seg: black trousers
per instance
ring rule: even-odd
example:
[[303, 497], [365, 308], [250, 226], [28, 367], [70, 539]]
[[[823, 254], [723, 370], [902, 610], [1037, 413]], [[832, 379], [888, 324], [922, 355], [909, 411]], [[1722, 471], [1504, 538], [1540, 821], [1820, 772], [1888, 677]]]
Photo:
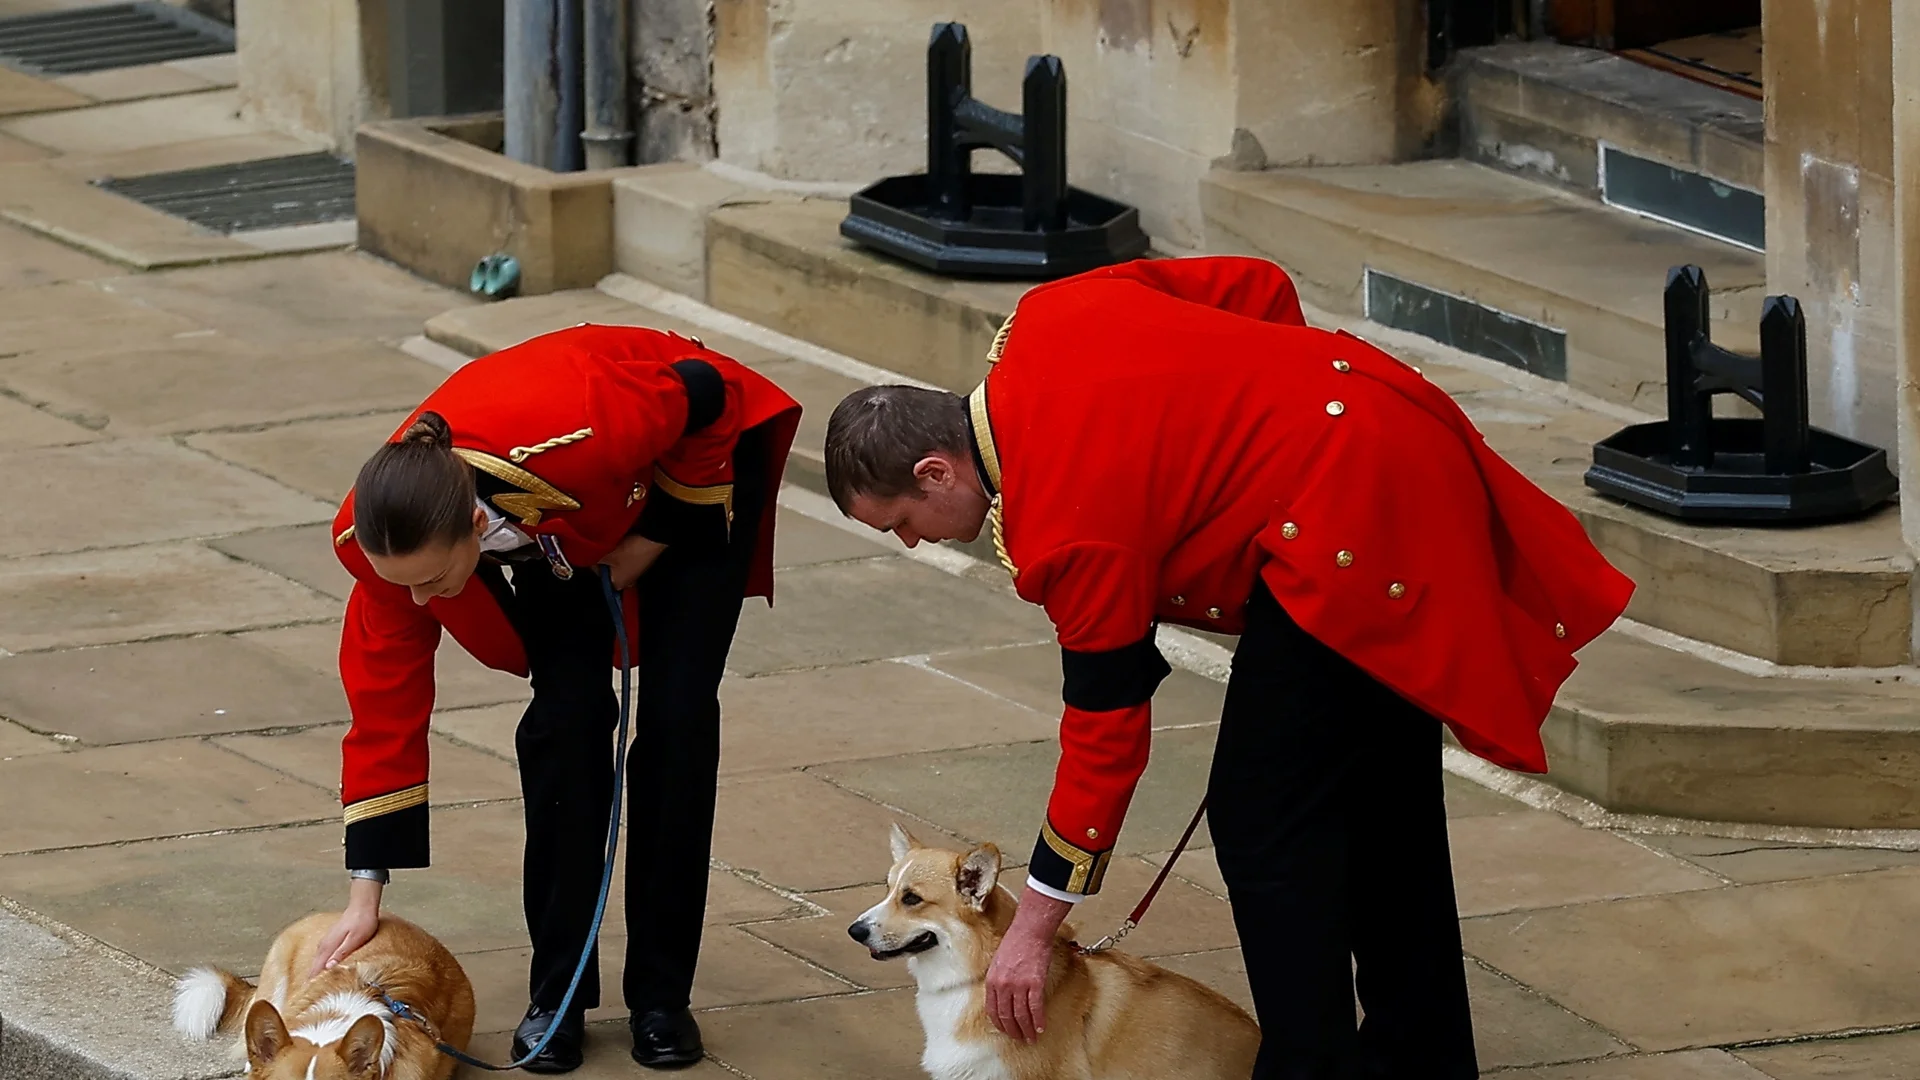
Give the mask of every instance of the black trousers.
[[[1356, 1078], [1451, 1080], [1478, 1076], [1449, 853], [1437, 722], [1299, 628], [1261, 584], [1250, 601], [1246, 628], [1235, 653], [1211, 775], [1209, 822], [1239, 935], [1263, 1039], [1254, 1074], [1256, 1080]], [[1356, 1025], [1355, 989], [1365, 1018]]]
[[[633, 673], [634, 734], [627, 762], [627, 808], [622, 843], [626, 864], [624, 1002], [633, 1011], [685, 1008], [690, 999], [704, 920], [720, 746], [718, 691], [758, 541], [766, 481], [765, 441], [758, 430], [744, 433], [735, 455], [734, 523], [723, 547], [670, 547], [637, 583], [640, 617], [639, 661]], [[529, 975], [530, 1001], [547, 1009], [559, 1007], [586, 940], [602, 872], [612, 793], [617, 697], [609, 666], [617, 647], [597, 568], [581, 567], [565, 582], [536, 560], [514, 565], [510, 612], [528, 653], [533, 695], [515, 735], [525, 806], [524, 907], [533, 951]], [[600, 1000], [597, 955], [582, 980], [575, 1008], [596, 1008]]]

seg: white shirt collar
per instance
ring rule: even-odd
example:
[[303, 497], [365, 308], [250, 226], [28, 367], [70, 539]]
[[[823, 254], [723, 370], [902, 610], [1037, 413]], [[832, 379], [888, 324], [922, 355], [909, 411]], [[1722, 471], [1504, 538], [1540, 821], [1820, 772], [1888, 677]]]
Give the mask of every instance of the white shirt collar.
[[505, 516], [481, 499], [476, 498], [476, 504], [487, 516], [488, 524], [479, 539], [482, 552], [503, 552], [515, 550], [532, 543], [531, 538], [506, 520]]

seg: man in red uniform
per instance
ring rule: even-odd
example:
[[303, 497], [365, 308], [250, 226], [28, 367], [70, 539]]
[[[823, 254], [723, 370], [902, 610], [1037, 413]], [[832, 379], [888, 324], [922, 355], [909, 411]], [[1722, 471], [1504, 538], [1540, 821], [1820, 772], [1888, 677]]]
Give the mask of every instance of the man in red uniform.
[[[1538, 729], [1580, 649], [1622, 612], [1633, 585], [1599, 556], [1572, 515], [1495, 455], [1451, 399], [1413, 369], [1353, 336], [1306, 327], [1291, 281], [1272, 263], [1231, 257], [1132, 262], [1040, 286], [1025, 294], [993, 347], [989, 375], [970, 397], [889, 385], [852, 393], [831, 417], [826, 447], [829, 487], [843, 512], [905, 541], [975, 538], [987, 520], [1019, 596], [1048, 610], [1063, 652], [1062, 753], [1019, 911], [989, 974], [989, 1011], [1003, 1032], [1030, 1039], [1044, 1026], [1042, 991], [1051, 938], [1073, 903], [1099, 889], [1149, 750], [1149, 699], [1169, 668], [1154, 645], [1161, 621], [1239, 636], [1210, 778], [1210, 820], [1265, 1038], [1255, 1076], [1456, 1078], [1477, 1076], [1447, 844], [1438, 720], [1472, 751], [1511, 769], [1545, 771]], [[1354, 1023], [1355, 975], [1365, 1021]]]
[[428, 865], [429, 719], [434, 705], [434, 656], [444, 630], [484, 665], [532, 679], [532, 699], [515, 735], [528, 824], [523, 889], [531, 942], [530, 1007], [513, 1044], [518, 1058], [552, 1025], [561, 1028], [529, 1071], [564, 1072], [581, 1064], [582, 1013], [599, 1002], [598, 963], [590, 964], [570, 1016], [556, 1015], [587, 937], [601, 876], [612, 791], [615, 631], [595, 567], [607, 564], [623, 594], [636, 671], [635, 738], [629, 761], [624, 997], [632, 1012], [635, 1060], [654, 1066], [687, 1065], [701, 1058], [699, 1032], [687, 1010], [704, 915], [719, 749], [718, 687], [744, 596], [771, 597], [774, 502], [800, 409], [766, 378], [691, 339], [638, 327], [581, 325], [473, 361], [439, 387], [371, 459], [335, 518], [336, 553], [355, 579], [347, 607], [339, 664], [353, 719], [343, 747], [346, 864], [354, 878], [349, 909], [322, 951], [322, 962], [337, 961], [371, 936], [388, 870]]

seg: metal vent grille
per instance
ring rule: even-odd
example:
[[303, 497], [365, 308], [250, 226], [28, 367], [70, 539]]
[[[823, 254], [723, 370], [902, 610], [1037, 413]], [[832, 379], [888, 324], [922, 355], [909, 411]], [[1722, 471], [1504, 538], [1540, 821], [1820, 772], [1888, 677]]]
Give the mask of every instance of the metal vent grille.
[[0, 62], [34, 74], [69, 75], [235, 51], [232, 28], [165, 3], [145, 1], [0, 18]]
[[96, 182], [102, 188], [202, 226], [225, 233], [328, 222], [355, 216], [353, 165], [324, 153], [318, 153]]

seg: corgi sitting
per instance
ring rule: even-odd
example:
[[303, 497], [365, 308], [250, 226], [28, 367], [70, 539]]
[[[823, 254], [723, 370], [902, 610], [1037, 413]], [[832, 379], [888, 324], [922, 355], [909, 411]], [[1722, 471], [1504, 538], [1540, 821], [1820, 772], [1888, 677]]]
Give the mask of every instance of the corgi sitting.
[[204, 967], [191, 970], [177, 982], [173, 1010], [174, 1027], [186, 1036], [203, 1039], [244, 1029], [243, 1047], [251, 1080], [448, 1080], [457, 1063], [437, 1050], [433, 1037], [416, 1021], [398, 1018], [382, 999], [382, 993], [431, 1023], [442, 1041], [464, 1052], [472, 1034], [476, 1007], [470, 981], [455, 957], [433, 937], [408, 921], [384, 914], [374, 937], [336, 966], [308, 979], [318, 944], [337, 919], [337, 913], [312, 915], [286, 928], [271, 945], [257, 987], [225, 971]]
[[848, 934], [880, 961], [904, 956], [917, 983], [917, 1006], [927, 1040], [921, 1064], [934, 1080], [1240, 1080], [1251, 1075], [1262, 1036], [1254, 1020], [1227, 998], [1199, 982], [1122, 953], [1081, 954], [1072, 943], [1072, 928], [1063, 924], [1056, 942], [1046, 999], [1047, 1028], [1032, 1045], [1006, 1036], [993, 1027], [986, 1012], [985, 981], [995, 952], [1018, 907], [1015, 898], [998, 884], [1002, 856], [991, 843], [963, 853], [924, 848], [895, 824], [888, 897], [851, 924]]

